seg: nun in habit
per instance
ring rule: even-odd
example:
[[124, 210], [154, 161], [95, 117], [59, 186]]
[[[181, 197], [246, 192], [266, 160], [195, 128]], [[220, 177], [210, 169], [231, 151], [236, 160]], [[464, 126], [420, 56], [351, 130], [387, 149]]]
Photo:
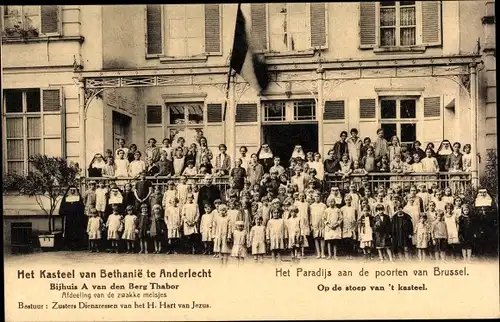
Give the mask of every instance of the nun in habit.
[[442, 172], [446, 171], [445, 164], [446, 166], [446, 161], [449, 155], [453, 153], [453, 150], [451, 144], [449, 140], [443, 140], [440, 145], [436, 153], [436, 157], [438, 162], [440, 172], [441, 171]]
[[290, 163], [292, 159], [300, 158], [303, 161], [305, 161], [306, 157], [305, 153], [301, 145], [296, 145], [294, 148], [294, 149], [291, 156], [290, 161]]
[[270, 169], [273, 165], [273, 153], [270, 148], [268, 144], [264, 143], [258, 151], [257, 154], [259, 162], [263, 167], [264, 169], [264, 173], [269, 173]]
[[95, 154], [90, 164], [88, 169], [88, 173], [89, 177], [102, 177], [102, 173], [104, 168], [106, 165], [106, 163], [102, 154], [100, 153], [96, 153], [98, 154]]
[[71, 250], [76, 250], [86, 246], [85, 238], [87, 219], [84, 213], [85, 205], [84, 207], [83, 199], [75, 185], [69, 186], [60, 204], [59, 214], [62, 218], [64, 244]]
[[475, 201], [475, 213], [477, 221], [476, 252], [478, 255], [497, 254], [498, 224], [497, 214], [495, 210], [495, 202], [486, 189], [479, 189]]

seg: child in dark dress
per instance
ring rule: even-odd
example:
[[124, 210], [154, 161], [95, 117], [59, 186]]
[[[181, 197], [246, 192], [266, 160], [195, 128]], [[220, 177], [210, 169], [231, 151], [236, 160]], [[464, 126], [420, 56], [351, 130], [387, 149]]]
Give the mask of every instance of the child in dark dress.
[[167, 151], [163, 150], [161, 152], [160, 159], [157, 163], [158, 170], [160, 170], [155, 174], [156, 178], [158, 176], [169, 176], [173, 174], [173, 165], [172, 161], [168, 158], [168, 154]]
[[135, 201], [136, 199], [132, 190], [132, 186], [130, 183], [126, 183], [124, 187], [124, 190], [122, 194], [123, 198], [123, 208], [126, 209], [129, 205], [134, 206], [135, 206]]
[[162, 242], [165, 234], [166, 228], [165, 222], [161, 215], [162, 211], [160, 204], [154, 204], [152, 207], [152, 212], [150, 225], [148, 233], [151, 238], [153, 239], [155, 248], [154, 254], [159, 254], [162, 250]]
[[142, 203], [140, 207], [140, 215], [138, 219], [138, 223], [137, 227], [138, 231], [138, 235], [140, 246], [140, 252], [138, 253], [148, 253], [147, 246], [147, 238], [149, 230], [150, 222], [148, 210], [148, 206], [146, 203]]
[[392, 218], [392, 230], [391, 228], [392, 244], [393, 249], [398, 255], [399, 259], [402, 259], [402, 250], [404, 253], [405, 260], [409, 260], [409, 248], [412, 244], [413, 226], [411, 217], [406, 213], [402, 211], [403, 207], [402, 202], [400, 198], [394, 198], [394, 207], [395, 213]]
[[389, 216], [385, 213], [386, 211], [385, 207], [381, 204], [377, 204], [375, 208], [376, 214], [374, 218], [374, 226], [373, 228], [375, 240], [375, 247], [377, 248], [380, 261], [384, 261], [383, 249], [385, 249], [388, 257], [391, 262], [393, 261], [391, 249], [390, 250], [391, 242], [391, 220]]
[[476, 222], [470, 214], [470, 208], [469, 204], [464, 204], [461, 208], [461, 214], [458, 219], [458, 226], [459, 240], [462, 247], [462, 252], [463, 258], [465, 262], [471, 262], [472, 249], [474, 242], [476, 231]]
[[163, 194], [159, 185], [155, 185], [153, 189], [153, 193], [150, 195], [149, 199], [150, 209], [153, 209], [154, 205], [162, 205], [163, 198]]

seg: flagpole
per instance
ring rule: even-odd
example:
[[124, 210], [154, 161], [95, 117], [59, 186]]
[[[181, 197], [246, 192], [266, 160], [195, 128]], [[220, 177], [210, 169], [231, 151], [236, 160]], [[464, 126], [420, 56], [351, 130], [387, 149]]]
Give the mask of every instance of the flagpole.
[[[229, 57], [228, 75], [227, 79], [226, 88], [226, 94], [223, 115], [223, 120], [225, 123], [227, 111], [227, 106], [229, 98], [229, 91], [231, 78], [232, 70], [231, 64], [233, 49], [234, 51], [234, 40], [237, 28], [237, 24], [235, 20], [235, 26], [233, 36], [233, 44]], [[238, 3], [237, 11], [237, 15], [241, 8], [241, 3]]]

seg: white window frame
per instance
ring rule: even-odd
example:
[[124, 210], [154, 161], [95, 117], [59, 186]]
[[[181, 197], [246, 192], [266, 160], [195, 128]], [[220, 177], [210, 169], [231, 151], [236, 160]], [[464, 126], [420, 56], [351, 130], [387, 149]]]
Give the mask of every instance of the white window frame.
[[[262, 123], [266, 125], [279, 124], [296, 124], [305, 123], [309, 124], [312, 123], [316, 123], [318, 119], [317, 117], [318, 113], [318, 107], [312, 98], [304, 96], [303, 98], [299, 97], [295, 99], [286, 99], [278, 97], [266, 100], [261, 101], [260, 106], [260, 119]], [[309, 101], [309, 100], [314, 102], [315, 105], [314, 110], [314, 115], [309, 119], [296, 119], [295, 112], [295, 108], [294, 103], [298, 101]], [[285, 104], [284, 109], [284, 120], [276, 120], [274, 119], [270, 120], [266, 120], [266, 103], [271, 103], [274, 102], [280, 102]]]
[[[41, 5], [38, 5], [38, 12], [39, 22], [38, 35], [43, 37], [44, 35], [45, 37], [52, 36], [58, 36], [62, 35], [62, 6], [58, 4], [58, 30], [57, 32], [49, 33], [42, 33], [42, 24], [41, 9]], [[2, 31], [2, 32], [5, 31], [5, 6], [3, 6], [2, 5], [0, 15], [1, 13]], [[23, 14], [23, 8], [28, 5], [14, 5], [21, 7], [21, 17], [23, 26], [21, 26], [24, 30], [25, 18]]]
[[[415, 133], [417, 140], [419, 136], [419, 127], [423, 126], [423, 121], [421, 117], [421, 111], [423, 108], [420, 103], [419, 97], [411, 96], [379, 96], [376, 104], [377, 108], [376, 113], [378, 128], [382, 128], [382, 124], [396, 124], [396, 134], [400, 140], [400, 144], [409, 143], [414, 143], [412, 142], [402, 141], [401, 134], [401, 124], [415, 124], [416, 128]], [[403, 120], [400, 116], [400, 106], [402, 100], [415, 100], [415, 118], [405, 118]], [[396, 118], [382, 118], [381, 103], [384, 100], [392, 100], [396, 101]]]
[[415, 45], [400, 45], [400, 5], [400, 1], [396, 1], [394, 8], [396, 12], [396, 21], [395, 30], [396, 42], [395, 46], [381, 46], [381, 30], [382, 28], [380, 22], [380, 13], [382, 6], [380, 6], [380, 1], [376, 1], [375, 20], [375, 24], [376, 44], [375, 48], [383, 49], [392, 48], [404, 48], [419, 47], [423, 46], [421, 30], [422, 22], [422, 8], [420, 4], [419, 6], [419, 1], [415, 1], [415, 4], [410, 6], [410, 5], [403, 7], [415, 7]]
[[[65, 145], [63, 141], [64, 121], [62, 99], [62, 88], [33, 88], [17, 88], [3, 89], [6, 90], [22, 90], [22, 112], [7, 113], [6, 108], [6, 99], [4, 94], [2, 105], [3, 124], [5, 125], [3, 128], [3, 144], [7, 149], [7, 141], [12, 140], [23, 140], [23, 159], [8, 159], [7, 153], [4, 153], [5, 157], [3, 161], [4, 165], [5, 173], [9, 172], [8, 163], [11, 162], [23, 162], [23, 169], [24, 173], [28, 173], [28, 161], [29, 157], [28, 152], [28, 140], [40, 140], [40, 154], [45, 154], [45, 139], [61, 139], [61, 145]], [[57, 89], [60, 91], [61, 109], [58, 111], [44, 111], [43, 102], [43, 90], [52, 90]], [[44, 117], [50, 115], [60, 115], [61, 119], [61, 133], [58, 135], [46, 135], [44, 125], [45, 121]], [[26, 89], [40, 89], [40, 112], [27, 112]], [[22, 138], [7, 138], [7, 118], [16, 119], [23, 118], [23, 134]], [[40, 118], [40, 135], [36, 137], [28, 137], [28, 118]], [[61, 156], [64, 156], [64, 148], [61, 146]]]
[[[161, 43], [162, 53], [156, 54], [147, 54], [147, 40], [145, 46], [146, 58], [161, 58], [165, 60], [165, 62], [174, 61], [178, 58], [182, 58], [179, 60], [200, 59], [206, 59], [206, 56], [221, 56], [223, 53], [223, 27], [224, 23], [223, 18], [223, 4], [219, 4], [219, 32], [220, 38], [219, 40], [220, 44], [219, 48], [220, 48], [219, 52], [206, 52], [205, 41], [204, 20], [203, 23], [203, 31], [202, 35], [203, 43], [203, 51], [199, 53], [194, 55], [190, 55], [174, 56], [168, 54], [170, 37], [169, 36], [169, 28], [168, 19], [169, 19], [166, 5], [161, 5]], [[145, 13], [144, 20], [144, 29], [147, 33], [147, 17]], [[144, 12], [147, 13], [147, 5], [144, 5]], [[196, 4], [190, 4], [193, 5], [205, 5], [198, 3]], [[204, 13], [203, 20], [206, 18]], [[187, 42], [187, 38], [185, 38], [185, 42]], [[187, 6], [188, 4], [183, 5]]]
[[[310, 3], [306, 3], [306, 12], [308, 24], [307, 30], [309, 38], [309, 44], [306, 48], [300, 49], [296, 49], [292, 50], [291, 48], [290, 37], [287, 37], [287, 46], [286, 44], [287, 50], [284, 52], [298, 52], [313, 49], [311, 45], [311, 26], [310, 7]], [[271, 33], [270, 22], [271, 16], [269, 6], [270, 6], [269, 2], [266, 6], [266, 21], [267, 27], [266, 25], [267, 41], [267, 48], [266, 52], [272, 53], [273, 52], [281, 52], [271, 48]], [[290, 19], [288, 5], [293, 3], [285, 3], [287, 6], [287, 13], [286, 17], [287, 29], [287, 34], [289, 34]], [[328, 29], [328, 21], [327, 10], [325, 10], [325, 15], [326, 29]], [[328, 39], [328, 33], [325, 31], [327, 39]]]

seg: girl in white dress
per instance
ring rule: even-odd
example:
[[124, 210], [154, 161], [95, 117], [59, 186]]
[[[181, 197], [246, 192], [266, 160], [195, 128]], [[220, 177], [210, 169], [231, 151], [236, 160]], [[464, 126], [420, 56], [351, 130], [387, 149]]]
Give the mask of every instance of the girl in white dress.
[[446, 203], [451, 203], [453, 206], [454, 201], [453, 192], [452, 194], [452, 189], [450, 187], [446, 187], [444, 190], [444, 197], [443, 195], [442, 200]]
[[436, 205], [434, 201], [429, 201], [429, 202], [426, 213], [427, 217], [427, 221], [430, 223], [432, 223], [438, 219], [438, 214], [436, 210]]
[[303, 236], [301, 236], [301, 229], [300, 225], [301, 225], [300, 219], [298, 215], [298, 209], [295, 205], [289, 208], [290, 217], [285, 220], [285, 225], [287, 230], [288, 242], [287, 248], [291, 250], [291, 255], [292, 261], [298, 258], [299, 250]]
[[333, 247], [333, 258], [337, 261], [337, 249], [338, 243], [342, 237], [342, 214], [339, 208], [340, 204], [337, 204], [334, 200], [330, 200], [329, 207], [325, 211], [324, 223], [325, 227], [325, 240], [327, 244], [328, 254], [327, 260], [332, 258], [332, 245]]
[[281, 253], [285, 247], [284, 242], [285, 238], [288, 238], [286, 228], [283, 220], [281, 217], [280, 209], [277, 207], [272, 207], [271, 212], [272, 217], [268, 222], [266, 230], [266, 238], [268, 245], [270, 251], [275, 262], [281, 261]]
[[95, 192], [96, 196], [96, 209], [98, 213], [101, 218], [104, 218], [104, 214], [106, 209], [107, 198], [108, 190], [105, 186], [105, 182], [103, 181], [99, 181], [98, 183], [98, 187]]
[[313, 237], [315, 242], [316, 258], [326, 258], [325, 254], [324, 225], [324, 220], [325, 212], [326, 208], [327, 208], [325, 204], [321, 202], [321, 196], [319, 192], [316, 192], [313, 194], [314, 202], [310, 207], [311, 217], [311, 226]]
[[183, 206], [187, 201], [187, 197], [190, 192], [189, 186], [187, 183], [187, 177], [185, 176], [181, 176], [180, 178], [180, 182], [178, 183], [176, 188], [177, 192], [177, 197], [179, 200], [180, 207], [184, 207]]
[[235, 201], [231, 201], [227, 204], [229, 205], [229, 209], [227, 210], [227, 214], [230, 224], [230, 230], [231, 232], [235, 230], [236, 229], [235, 224], [238, 220], [239, 221], [243, 219], [240, 209], [238, 209]]
[[204, 245], [204, 250], [203, 255], [210, 254], [210, 249], [214, 247], [211, 245], [213, 242], [212, 227], [212, 223], [214, 219], [213, 217], [211, 204], [208, 203], [204, 205], [204, 209], [205, 213], [201, 216], [200, 227], [201, 239]]
[[449, 247], [449, 254], [454, 262], [456, 259], [456, 255], [458, 248], [459, 243], [458, 228], [458, 219], [455, 213], [453, 213], [453, 204], [446, 202], [445, 209], [444, 221], [446, 225], [448, 236], [447, 242]]
[[87, 227], [87, 231], [89, 242], [89, 252], [99, 252], [99, 245], [101, 238], [101, 230], [103, 222], [101, 217], [99, 217], [96, 209], [92, 208], [90, 211], [90, 217], [88, 221]]
[[301, 240], [301, 257], [304, 257], [305, 249], [307, 247], [309, 247], [308, 241], [308, 237], [310, 234], [310, 211], [308, 202], [306, 200], [306, 196], [304, 192], [299, 193], [299, 200], [293, 204], [298, 208], [298, 217], [300, 218]]
[[128, 154], [129, 150], [126, 146], [125, 148], [125, 140], [123, 139], [119, 139], [118, 144], [119, 145], [117, 149], [115, 151], [115, 158], [118, 159], [119, 159], [119, 151], [121, 150], [123, 151], [125, 156]]
[[248, 240], [248, 247], [251, 247], [252, 251], [252, 255], [254, 255], [254, 260], [263, 263], [263, 258], [266, 251], [265, 243], [266, 239], [265, 233], [266, 231], [263, 225], [263, 218], [258, 215], [255, 219], [255, 225], [251, 228]]
[[128, 205], [126, 209], [126, 215], [124, 219], [124, 229], [122, 239], [126, 241], [127, 245], [127, 253], [133, 253], [135, 249], [135, 243], [137, 235], [137, 217], [134, 213], [134, 206]]
[[231, 229], [230, 221], [227, 215], [228, 210], [226, 205], [222, 204], [217, 209], [219, 215], [215, 216], [214, 219], [212, 229], [213, 229], [214, 245], [214, 253], [218, 254], [221, 261], [221, 265], [223, 266], [227, 265], [228, 260], [228, 256], [231, 252], [229, 244], [231, 240]]
[[195, 235], [198, 234], [198, 230], [197, 225], [200, 218], [198, 205], [194, 201], [194, 196], [190, 193], [187, 197], [187, 202], [182, 208], [183, 231], [184, 235], [188, 237], [191, 248], [192, 254], [195, 254]]
[[361, 208], [362, 212], [360, 217], [358, 220], [358, 234], [360, 242], [360, 247], [363, 251], [364, 256], [366, 262], [370, 257], [371, 249], [373, 241], [373, 231], [372, 229], [373, 225], [373, 221], [371, 217], [371, 211], [369, 205], [365, 205]]
[[168, 181], [168, 184], [167, 182], [168, 187], [166, 191], [164, 192], [162, 204], [163, 208], [164, 209], [168, 208], [172, 203], [174, 199], [177, 199], [177, 203], [179, 200], [177, 196], [178, 194], [175, 185], [176, 184], [172, 181]]
[[232, 257], [236, 257], [238, 266], [245, 261], [243, 260], [247, 255], [247, 251], [246, 247], [247, 243], [247, 233], [244, 227], [245, 225], [243, 221], [237, 221], [235, 224], [236, 228], [233, 232], [232, 241], [233, 239], [233, 245], [231, 255]]
[[188, 160], [186, 164], [186, 166], [182, 174], [184, 176], [196, 176], [197, 174], [197, 170], [196, 168], [193, 160]]
[[463, 172], [471, 172], [472, 166], [472, 162], [471, 145], [469, 144], [465, 144], [463, 148], [462, 163], [463, 168]]
[[125, 158], [126, 154], [123, 149], [118, 149], [117, 152], [117, 157], [115, 161], [116, 168], [115, 173], [115, 177], [119, 178], [124, 177], [128, 177], [129, 161]]
[[[403, 211], [407, 213], [411, 217], [412, 221], [413, 228], [417, 227], [418, 221], [419, 223], [420, 213], [420, 209], [419, 204], [415, 202], [415, 198], [410, 196], [409, 198], [408, 196], [408, 201], [407, 205], [403, 208]], [[416, 245], [416, 238], [415, 233], [412, 237], [413, 246], [414, 245]]]
[[175, 255], [176, 253], [176, 247], [181, 236], [181, 226], [182, 224], [181, 209], [178, 205], [178, 198], [174, 197], [167, 205], [164, 209], [165, 209], [165, 215], [164, 219], [167, 227], [167, 235], [169, 247], [166, 254], [169, 254], [172, 250]]
[[113, 205], [113, 210], [112, 214], [108, 217], [107, 221], [106, 226], [108, 230], [107, 239], [111, 241], [112, 243], [112, 249], [114, 249], [114, 252], [118, 253], [118, 241], [120, 238], [120, 233], [123, 229], [123, 226], [122, 217], [118, 212], [118, 207], [117, 205]]
[[172, 161], [173, 153], [173, 149], [171, 145], [171, 140], [167, 138], [164, 138], [162, 142], [163, 147], [160, 149], [165, 152], [168, 160]]
[[183, 149], [181, 147], [177, 147], [175, 151], [175, 154], [173, 158], [173, 162], [174, 174], [176, 176], [181, 176], [185, 166], [185, 158], [183, 153]]
[[356, 229], [356, 225], [358, 214], [358, 207], [354, 206], [352, 195], [348, 194], [344, 198], [346, 205], [341, 208], [342, 218], [342, 238], [349, 261], [352, 259], [355, 251]]
[[141, 173], [146, 171], [146, 165], [144, 161], [140, 159], [141, 157], [141, 153], [137, 150], [134, 154], [134, 159], [129, 165], [128, 176], [134, 178], [138, 177]]
[[[433, 150], [429, 148], [425, 150], [426, 157], [421, 160], [423, 171], [423, 172], [428, 173], [435, 173], [439, 172], [439, 165], [437, 160], [433, 155]], [[426, 176], [425, 179], [427, 188], [430, 189], [434, 180], [438, 179], [434, 176]]]
[[291, 184], [296, 186], [298, 192], [303, 192], [305, 189], [305, 178], [302, 173], [302, 168], [298, 166], [294, 168], [295, 174], [291, 179]]

